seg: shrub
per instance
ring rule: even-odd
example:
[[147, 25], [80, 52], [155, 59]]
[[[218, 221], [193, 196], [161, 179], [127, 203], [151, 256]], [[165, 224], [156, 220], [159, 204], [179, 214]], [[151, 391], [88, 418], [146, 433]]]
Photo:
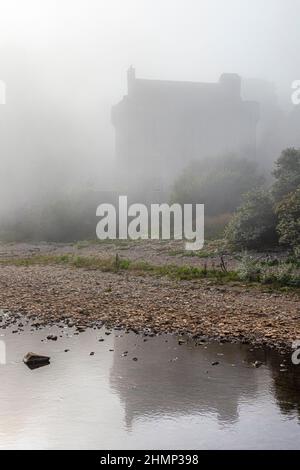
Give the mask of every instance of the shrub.
[[172, 202], [176, 202], [181, 204], [188, 203], [201, 203], [205, 204], [205, 211], [207, 215], [214, 216], [228, 213], [232, 213], [241, 202], [242, 194], [254, 187], [259, 186], [264, 183], [264, 178], [258, 174], [256, 163], [245, 159], [231, 156], [203, 160], [191, 163], [173, 185], [171, 197]]
[[251, 282], [259, 282], [263, 284], [277, 284], [281, 286], [300, 287], [300, 278], [299, 271], [290, 263], [280, 263], [274, 266], [271, 266], [252, 257], [245, 253], [242, 258], [238, 267], [237, 272], [240, 280]]
[[300, 188], [300, 149], [289, 148], [284, 150], [281, 155], [278, 159], [275, 164], [275, 170], [272, 172], [276, 179], [272, 187], [272, 192], [275, 202], [276, 203], [280, 203], [284, 197]]
[[209, 239], [211, 240], [216, 239], [220, 239], [224, 234], [224, 230], [232, 218], [232, 214], [228, 213], [224, 213], [216, 216], [206, 216], [205, 219], [205, 236], [206, 240]]
[[245, 195], [243, 204], [238, 209], [233, 218], [225, 230], [225, 237], [228, 243], [235, 248], [250, 249], [257, 249], [278, 243], [278, 236], [276, 230], [276, 225], [277, 219], [273, 209], [273, 202], [269, 191], [261, 189], [250, 191]]
[[277, 228], [279, 235], [279, 239], [280, 243], [288, 246], [292, 247], [296, 254], [300, 255], [300, 186], [296, 191], [287, 195], [277, 206], [276, 210], [278, 217], [278, 224]]
[[281, 264], [281, 265], [270, 267], [266, 266], [261, 268], [260, 277], [260, 281], [264, 284], [274, 283], [277, 282], [283, 285], [289, 284], [293, 276], [293, 269], [292, 265], [288, 264]]
[[250, 256], [245, 252], [242, 257], [237, 269], [238, 275], [241, 280], [253, 282], [254, 281], [259, 281], [260, 269], [258, 261], [254, 258]]

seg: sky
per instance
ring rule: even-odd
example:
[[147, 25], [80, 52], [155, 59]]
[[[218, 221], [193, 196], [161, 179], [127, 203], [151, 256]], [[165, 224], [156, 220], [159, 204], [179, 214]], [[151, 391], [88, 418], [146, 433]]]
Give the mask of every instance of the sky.
[[95, 75], [104, 87], [110, 87], [110, 94], [117, 99], [124, 86], [124, 70], [133, 62], [140, 74], [152, 78], [167, 78], [193, 80], [216, 80], [221, 72], [232, 71], [248, 76], [258, 75], [282, 86], [299, 75], [300, 61], [298, 52], [300, 8], [300, 0], [178, 0], [0, 0], [0, 42], [3, 53], [11, 48], [20, 49], [27, 57], [29, 66], [36, 66], [40, 73], [49, 73], [56, 81], [65, 71], [69, 75], [75, 74], [89, 83]]
[[20, 198], [20, 194], [29, 192], [29, 185], [37, 190], [48, 186], [55, 187], [76, 180], [88, 182], [100, 177], [104, 167], [113, 161], [114, 134], [110, 119], [111, 106], [119, 101], [126, 92], [126, 69], [133, 64], [138, 77], [175, 80], [216, 81], [223, 72], [237, 72], [243, 77], [259, 77], [274, 83], [282, 101], [289, 101], [291, 82], [300, 78], [299, 38], [300, 0], [0, 0], [0, 79], [6, 82], [7, 105], [0, 105], [0, 156], [2, 163], [0, 187], [11, 188], [10, 198]]

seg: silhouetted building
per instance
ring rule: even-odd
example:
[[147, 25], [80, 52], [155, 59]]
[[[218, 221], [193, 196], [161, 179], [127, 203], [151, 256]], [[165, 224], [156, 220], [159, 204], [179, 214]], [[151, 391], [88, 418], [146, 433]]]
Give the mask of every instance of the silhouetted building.
[[241, 78], [235, 74], [223, 74], [218, 83], [183, 82], [140, 79], [136, 78], [134, 68], [130, 67], [127, 74], [128, 84], [128, 94], [116, 105], [112, 108], [112, 120], [116, 133], [116, 157], [118, 166], [123, 170], [133, 171], [150, 181], [154, 175], [166, 184], [184, 167], [193, 160], [233, 153], [246, 157], [255, 158], [256, 152], [256, 128], [259, 116], [259, 107], [257, 102], [246, 101], [241, 98]]

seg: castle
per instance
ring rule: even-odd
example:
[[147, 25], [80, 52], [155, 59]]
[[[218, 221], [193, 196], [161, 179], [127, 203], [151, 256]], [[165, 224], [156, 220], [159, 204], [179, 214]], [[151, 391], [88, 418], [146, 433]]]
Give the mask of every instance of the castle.
[[115, 128], [116, 139], [115, 143], [116, 163], [123, 171], [133, 172], [149, 180], [157, 176], [166, 183], [183, 169], [190, 161], [233, 153], [244, 157], [255, 158], [256, 152], [256, 128], [259, 117], [259, 105], [253, 101], [244, 101], [241, 97], [241, 78], [236, 74], [223, 74], [217, 83], [207, 83], [152, 80], [136, 78], [135, 69], [131, 66], [127, 73], [128, 92], [119, 103], [112, 108], [112, 122]]

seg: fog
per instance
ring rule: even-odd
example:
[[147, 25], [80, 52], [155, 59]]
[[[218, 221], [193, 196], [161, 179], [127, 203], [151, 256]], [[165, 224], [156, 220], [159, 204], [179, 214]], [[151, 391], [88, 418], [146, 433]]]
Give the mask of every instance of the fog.
[[[6, 105], [0, 105], [0, 138], [1, 172], [0, 177], [1, 213], [47, 201], [61, 192], [70, 191], [115, 189], [115, 133], [111, 121], [111, 109], [127, 92], [126, 72], [130, 65], [134, 65], [138, 77], [150, 79], [199, 82], [218, 82], [222, 73], [237, 73], [243, 78], [242, 87], [244, 99], [256, 100], [261, 97], [261, 118], [258, 128], [258, 159], [275, 160], [279, 147], [289, 143], [287, 131], [282, 142], [274, 143], [276, 126], [281, 126], [282, 114], [291, 111], [291, 83], [300, 78], [300, 58], [298, 53], [300, 8], [300, 0], [182, 0], [25, 0], [0, 0], [0, 78], [6, 85]], [[265, 128], [270, 133], [266, 144]], [[257, 92], [253, 83], [259, 83]]]

